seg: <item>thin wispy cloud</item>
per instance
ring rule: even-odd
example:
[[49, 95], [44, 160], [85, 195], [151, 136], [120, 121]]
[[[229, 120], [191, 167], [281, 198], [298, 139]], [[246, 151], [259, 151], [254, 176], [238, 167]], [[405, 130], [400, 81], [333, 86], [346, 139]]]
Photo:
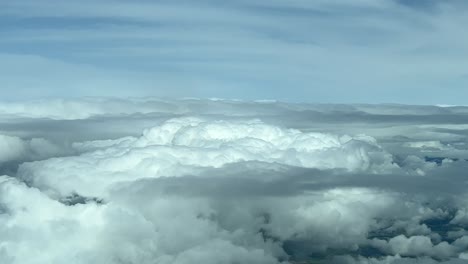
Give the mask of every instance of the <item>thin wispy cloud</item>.
[[[468, 8], [462, 1], [361, 1], [231, 1], [222, 3], [218, 1], [96, 1], [65, 2], [64, 1], [15, 1], [2, 3], [0, 14], [2, 22], [0, 43], [3, 90], [14, 89], [23, 96], [37, 97], [41, 96], [88, 95], [135, 95], [221, 97], [251, 99], [264, 98], [283, 98], [287, 100], [317, 102], [389, 102], [462, 104], [453, 95], [466, 93], [466, 58], [468, 54], [468, 39], [464, 33]], [[28, 75], [28, 81], [20, 76]]]

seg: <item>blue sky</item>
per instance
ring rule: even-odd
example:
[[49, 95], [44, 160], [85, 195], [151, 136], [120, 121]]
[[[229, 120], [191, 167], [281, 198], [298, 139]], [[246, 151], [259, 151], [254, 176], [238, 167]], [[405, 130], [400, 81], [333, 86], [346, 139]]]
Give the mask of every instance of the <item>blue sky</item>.
[[213, 97], [247, 99], [274, 99], [288, 101], [351, 103], [465, 104], [468, 97], [468, 4], [464, 1], [448, 0], [258, 0], [142, 1], [101, 0], [97, 1], [18, 0], [0, 2], [0, 91], [4, 100], [13, 100], [49, 97], [104, 96]]

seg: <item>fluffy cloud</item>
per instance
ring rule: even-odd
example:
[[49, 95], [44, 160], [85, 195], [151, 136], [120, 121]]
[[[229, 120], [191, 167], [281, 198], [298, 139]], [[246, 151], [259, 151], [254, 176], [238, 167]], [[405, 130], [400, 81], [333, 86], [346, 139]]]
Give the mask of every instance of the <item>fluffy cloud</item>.
[[[181, 264], [197, 262], [218, 263], [465, 263], [468, 244], [466, 237], [468, 203], [464, 173], [468, 167], [466, 163], [465, 125], [461, 124], [464, 110], [441, 110], [437, 107], [304, 105], [269, 102], [252, 102], [213, 100], [199, 100], [107, 99], [96, 100], [99, 110], [72, 114], [95, 99], [77, 99], [72, 107], [65, 104], [61, 115], [50, 116], [55, 103], [40, 102], [45, 111], [28, 114], [14, 109], [2, 119], [5, 135], [0, 137], [0, 165], [9, 167], [0, 178], [0, 263], [148, 263]], [[53, 131], [66, 125], [73, 130]]]
[[298, 130], [281, 128], [265, 124], [258, 120], [233, 122], [217, 121], [208, 122], [202, 119], [189, 117], [180, 119], [171, 119], [158, 126], [144, 131], [142, 137], [129, 137], [113, 140], [97, 141], [77, 143], [73, 146], [82, 154], [78, 156], [63, 157], [23, 164], [18, 171], [18, 177], [35, 186], [50, 189], [64, 195], [76, 192], [88, 196], [105, 196], [106, 191], [112, 184], [124, 181], [133, 181], [141, 178], [179, 176], [195, 173], [201, 168], [208, 167], [218, 168], [230, 163], [252, 161], [282, 164], [307, 168], [332, 169], [344, 169], [348, 171], [366, 171], [377, 172], [388, 171], [395, 167], [390, 154], [383, 151], [373, 138], [364, 136], [351, 137], [317, 133], [304, 133]]
[[41, 138], [34, 138], [27, 140], [22, 139], [18, 137], [5, 135], [0, 134], [0, 165], [5, 162], [30, 160], [33, 159], [33, 160], [42, 159], [56, 155], [63, 155], [65, 151], [63, 148], [45, 139]]

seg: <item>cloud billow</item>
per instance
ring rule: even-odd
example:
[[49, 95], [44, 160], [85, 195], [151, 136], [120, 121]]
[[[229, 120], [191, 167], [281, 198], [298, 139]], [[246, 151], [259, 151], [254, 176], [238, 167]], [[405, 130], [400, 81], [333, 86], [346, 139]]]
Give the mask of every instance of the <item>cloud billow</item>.
[[[5, 175], [0, 177], [0, 263], [194, 263], [466, 263], [468, 246], [468, 207], [464, 173], [467, 168], [466, 125], [460, 123], [468, 111], [462, 107], [383, 105], [333, 105], [289, 104], [271, 101], [256, 102], [220, 100], [107, 99], [76, 99], [71, 103], [57, 104], [58, 100], [10, 104], [0, 103], [2, 119], [0, 165]], [[46, 132], [65, 125], [73, 126], [74, 130]], [[29, 112], [29, 105], [42, 110]], [[344, 113], [353, 118], [343, 119]]]

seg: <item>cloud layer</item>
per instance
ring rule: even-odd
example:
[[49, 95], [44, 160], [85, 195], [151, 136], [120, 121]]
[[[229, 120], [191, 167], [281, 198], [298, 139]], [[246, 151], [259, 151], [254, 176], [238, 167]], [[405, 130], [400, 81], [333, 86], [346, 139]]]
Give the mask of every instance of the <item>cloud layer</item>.
[[246, 100], [265, 97], [294, 101], [321, 102], [399, 102], [415, 104], [465, 104], [467, 78], [466, 63], [468, 40], [466, 30], [468, 5], [462, 0], [398, 0], [312, 1], [232, 0], [227, 3], [213, 0], [187, 1], [108, 0], [100, 1], [83, 0], [78, 3], [65, 2], [57, 0], [17, 0], [0, 2], [0, 64], [3, 98], [20, 100], [25, 98], [92, 96], [184, 96], [240, 98]]
[[380, 105], [326, 105], [292, 104], [270, 101], [258, 102], [186, 99], [182, 100], [88, 98], [88, 99], [40, 101], [16, 103], [0, 103], [1, 127], [0, 176], [0, 263], [26, 263], [177, 263], [360, 263], [468, 263], [468, 209], [465, 173], [468, 168], [466, 143], [468, 110], [463, 107]]

